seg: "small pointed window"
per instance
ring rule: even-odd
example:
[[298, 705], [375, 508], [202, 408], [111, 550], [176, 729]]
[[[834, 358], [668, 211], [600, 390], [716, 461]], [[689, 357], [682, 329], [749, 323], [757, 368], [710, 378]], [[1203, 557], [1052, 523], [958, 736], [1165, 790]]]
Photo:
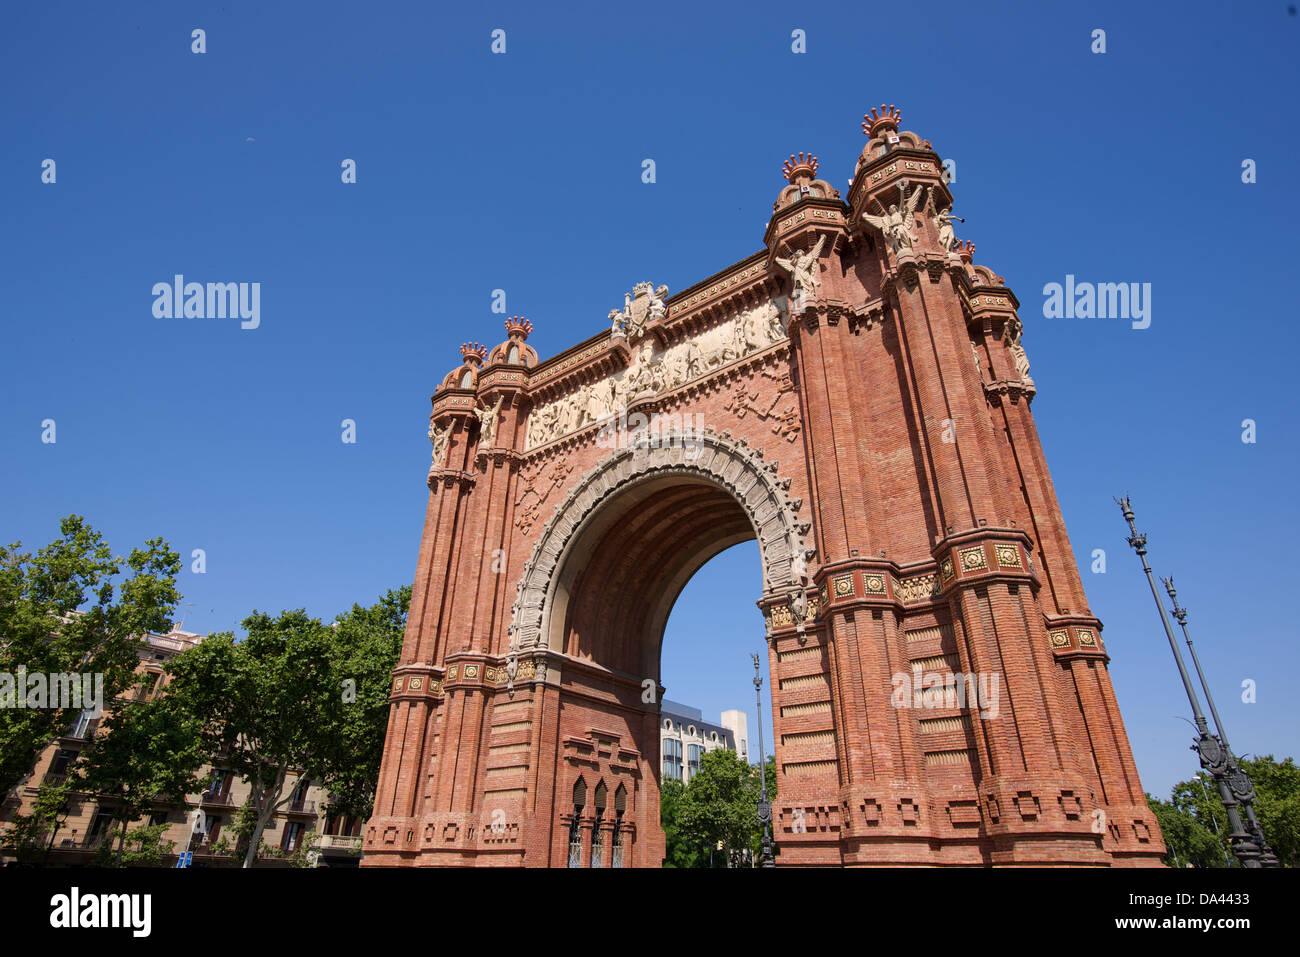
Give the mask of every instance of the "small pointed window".
[[595, 803], [595, 822], [592, 837], [592, 847], [590, 861], [590, 868], [601, 868], [604, 863], [604, 835], [602, 826], [606, 805], [607, 792], [605, 783], [601, 779], [596, 786], [594, 799]]

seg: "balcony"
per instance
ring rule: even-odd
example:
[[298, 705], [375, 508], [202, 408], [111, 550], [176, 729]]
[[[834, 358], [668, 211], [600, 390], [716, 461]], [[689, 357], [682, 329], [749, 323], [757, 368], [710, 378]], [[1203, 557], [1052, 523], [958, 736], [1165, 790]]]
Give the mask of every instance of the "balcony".
[[321, 834], [317, 836], [312, 845], [313, 849], [321, 851], [338, 851], [354, 853], [360, 852], [362, 845], [362, 839], [360, 835], [354, 836]]
[[200, 805], [207, 806], [232, 807], [234, 806], [228, 791], [214, 793], [207, 791], [200, 793], [199, 801]]
[[299, 799], [291, 802], [284, 812], [285, 813], [315, 816], [317, 811], [317, 804], [316, 800], [309, 800]]

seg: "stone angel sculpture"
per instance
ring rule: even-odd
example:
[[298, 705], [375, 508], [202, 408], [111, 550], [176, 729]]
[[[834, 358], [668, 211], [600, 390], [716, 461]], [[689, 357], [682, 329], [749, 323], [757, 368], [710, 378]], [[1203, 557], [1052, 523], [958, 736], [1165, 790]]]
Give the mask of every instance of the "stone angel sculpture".
[[935, 188], [929, 187], [926, 210], [937, 232], [940, 244], [946, 252], [953, 252], [958, 244], [952, 224], [953, 220], [965, 222], [964, 218], [951, 215], [951, 207], [937, 211], [934, 202]]
[[440, 427], [431, 423], [428, 434], [433, 447], [431, 472], [435, 469], [442, 467], [448, 446], [451, 429], [451, 424]]
[[911, 224], [924, 190], [920, 188], [908, 198], [906, 183], [900, 183], [900, 205], [891, 204], [887, 210], [877, 201], [884, 216], [874, 216], [864, 211], [862, 219], [882, 232], [891, 250], [897, 257], [904, 248], [911, 250], [914, 242], [911, 232]]
[[797, 252], [788, 258], [776, 257], [774, 262], [791, 275], [794, 287], [791, 297], [792, 304], [796, 306], [796, 311], [801, 311], [804, 305], [815, 295], [816, 287], [820, 282], [818, 275], [818, 259], [825, 242], [825, 235], [821, 235], [811, 250], [804, 252]]
[[504, 400], [504, 396], [498, 398], [496, 404], [491, 408], [475, 406], [473, 412], [478, 419], [481, 427], [480, 432], [479, 448], [482, 453], [492, 447], [494, 443], [496, 425], [500, 410]]

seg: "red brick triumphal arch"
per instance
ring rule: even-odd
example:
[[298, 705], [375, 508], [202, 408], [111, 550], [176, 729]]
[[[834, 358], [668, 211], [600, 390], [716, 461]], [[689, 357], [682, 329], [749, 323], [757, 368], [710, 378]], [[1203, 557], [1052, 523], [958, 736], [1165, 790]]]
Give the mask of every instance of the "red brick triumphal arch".
[[679, 293], [641, 282], [610, 315], [610, 328], [544, 362], [528, 344], [529, 321], [507, 320], [508, 339], [492, 350], [470, 343], [433, 396], [428, 505], [404, 647], [396, 672], [376, 806], [366, 832], [364, 865], [659, 866], [664, 852], [659, 817], [660, 644], [671, 607], [688, 579], [716, 552], [751, 538], [759, 542], [779, 785], [773, 821], [781, 865], [1155, 865], [1165, 848], [1147, 805], [1112, 689], [1098, 620], [1090, 613], [1029, 407], [1034, 394], [1013, 292], [952, 234], [952, 198], [931, 144], [900, 128], [898, 110], [882, 107], [866, 116], [864, 147], [846, 198], [818, 176], [815, 157], [791, 156], [761, 251]]

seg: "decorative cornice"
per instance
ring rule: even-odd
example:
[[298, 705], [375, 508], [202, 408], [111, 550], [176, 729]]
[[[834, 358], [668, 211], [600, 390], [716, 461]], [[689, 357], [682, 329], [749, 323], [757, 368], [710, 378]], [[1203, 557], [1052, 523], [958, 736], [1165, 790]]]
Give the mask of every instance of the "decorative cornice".
[[427, 478], [427, 484], [431, 490], [440, 483], [444, 488], [449, 488], [455, 485], [459, 485], [463, 488], [470, 488], [474, 486], [477, 480], [477, 474], [456, 469], [438, 468], [430, 471]]
[[1036, 393], [1036, 387], [1032, 381], [1024, 380], [997, 380], [984, 385], [985, 394], [995, 401], [1000, 401], [1003, 396], [1009, 397], [1013, 403], [1022, 398], [1031, 399]]

